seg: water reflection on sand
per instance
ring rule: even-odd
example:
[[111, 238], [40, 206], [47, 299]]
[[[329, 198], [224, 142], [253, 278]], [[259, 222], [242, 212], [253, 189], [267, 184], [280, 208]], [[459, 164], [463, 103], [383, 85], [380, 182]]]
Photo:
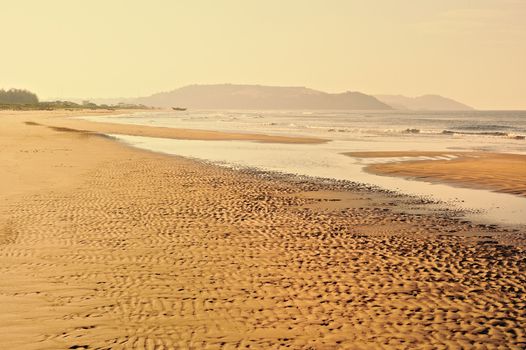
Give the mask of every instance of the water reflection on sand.
[[[373, 185], [411, 195], [425, 196], [431, 199], [447, 202], [448, 207], [471, 210], [467, 218], [480, 222], [519, 225], [526, 225], [526, 198], [513, 195], [493, 192], [485, 190], [457, 187], [440, 183], [431, 183], [423, 181], [414, 181], [402, 178], [376, 175], [365, 172], [364, 167], [373, 162], [386, 161], [379, 158], [360, 159], [347, 156], [341, 153], [352, 151], [366, 151], [371, 149], [371, 142], [356, 140], [352, 142], [340, 140], [318, 145], [276, 144], [236, 141], [212, 141], [178, 140], [134, 136], [112, 135], [119, 140], [139, 148], [170, 154], [210, 161], [224, 166], [249, 167], [265, 170], [312, 176], [354, 181]], [[392, 150], [394, 146], [401, 150], [405, 146], [387, 141], [374, 142], [375, 149], [387, 149]]]

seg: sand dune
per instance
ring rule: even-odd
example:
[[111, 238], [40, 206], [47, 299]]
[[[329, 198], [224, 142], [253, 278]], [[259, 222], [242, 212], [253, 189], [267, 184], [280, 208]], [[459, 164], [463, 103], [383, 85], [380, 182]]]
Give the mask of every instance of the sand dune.
[[[420, 203], [372, 192], [366, 188], [233, 171], [183, 159], [134, 150], [97, 135], [24, 124], [29, 120], [43, 123], [48, 119], [27, 114], [3, 115], [0, 143], [0, 160], [12, 164], [0, 170], [2, 187], [0, 207], [0, 345], [7, 349], [345, 349], [524, 348], [526, 321], [524, 233], [456, 220], [440, 212], [423, 214], [409, 211]], [[4, 182], [19, 179], [12, 186]]]
[[447, 160], [422, 160], [397, 162], [369, 165], [366, 170], [379, 174], [408, 177], [430, 181], [442, 181], [468, 187], [489, 189], [500, 192], [526, 196], [526, 155], [483, 152], [393, 152], [380, 152], [352, 152], [347, 155], [362, 158], [375, 157], [379, 158], [402, 157], [417, 157], [422, 156], [433, 157], [455, 155], [457, 159]]

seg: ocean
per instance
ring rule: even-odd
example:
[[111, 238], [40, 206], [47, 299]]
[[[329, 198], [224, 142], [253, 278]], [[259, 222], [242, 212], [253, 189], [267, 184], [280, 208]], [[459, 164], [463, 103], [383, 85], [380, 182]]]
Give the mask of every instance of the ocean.
[[236, 168], [253, 168], [261, 170], [353, 181], [363, 183], [406, 194], [419, 196], [446, 203], [448, 207], [466, 210], [468, 219], [481, 222], [517, 225], [526, 225], [526, 198], [518, 196], [477, 189], [471, 189], [440, 183], [434, 183], [395, 177], [374, 175], [363, 171], [367, 164], [412, 158], [395, 159], [375, 158], [360, 159], [343, 155], [344, 152], [375, 151], [483, 151], [526, 154], [526, 111], [413, 112], [295, 111], [208, 111], [157, 111], [106, 117], [82, 117], [94, 121], [180, 128], [295, 136], [305, 136], [329, 139], [329, 143], [304, 145], [292, 144], [275, 144], [240, 141], [211, 141], [179, 140], [132, 136], [111, 135], [124, 142], [140, 148], [207, 161], [218, 165]]

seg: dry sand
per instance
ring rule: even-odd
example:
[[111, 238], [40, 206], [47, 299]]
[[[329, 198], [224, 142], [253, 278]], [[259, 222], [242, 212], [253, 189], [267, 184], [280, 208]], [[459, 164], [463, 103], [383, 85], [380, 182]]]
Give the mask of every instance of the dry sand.
[[422, 156], [435, 157], [450, 155], [454, 155], [458, 157], [451, 160], [424, 160], [396, 162], [370, 165], [365, 169], [376, 174], [409, 177], [429, 181], [441, 181], [467, 187], [488, 189], [500, 192], [526, 196], [526, 155], [480, 152], [396, 152], [358, 152], [346, 153], [350, 156], [362, 158], [418, 157]]
[[[4, 165], [0, 170], [0, 349], [347, 349], [524, 348], [526, 344], [526, 264], [524, 232], [498, 229], [452, 219], [442, 213], [407, 213], [402, 198], [394, 198], [359, 187], [344, 192], [341, 184], [325, 184], [285, 177], [281, 178], [228, 170], [183, 159], [135, 150], [91, 133], [60, 131], [24, 122], [46, 122], [49, 112], [40, 116], [24, 113], [0, 114], [0, 159]], [[500, 239], [508, 238], [515, 246], [499, 244]]]

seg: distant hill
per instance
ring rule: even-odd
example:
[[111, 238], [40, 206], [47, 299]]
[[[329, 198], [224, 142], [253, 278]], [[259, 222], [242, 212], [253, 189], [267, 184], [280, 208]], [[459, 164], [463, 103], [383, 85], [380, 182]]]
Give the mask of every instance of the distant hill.
[[447, 111], [458, 110], [456, 111], [474, 110], [474, 108], [449, 98], [437, 95], [425, 95], [417, 97], [408, 97], [401, 95], [374, 95], [377, 99], [387, 104], [396, 109], [440, 111]]
[[381, 102], [375, 97], [358, 92], [348, 92], [333, 94], [302, 87], [283, 87], [252, 85], [216, 84], [218, 85], [190, 85], [168, 92], [159, 93], [146, 97], [122, 100], [122, 102], [141, 104], [156, 107], [184, 107], [192, 109], [342, 109], [365, 110], [388, 110], [393, 109], [388, 105]]

